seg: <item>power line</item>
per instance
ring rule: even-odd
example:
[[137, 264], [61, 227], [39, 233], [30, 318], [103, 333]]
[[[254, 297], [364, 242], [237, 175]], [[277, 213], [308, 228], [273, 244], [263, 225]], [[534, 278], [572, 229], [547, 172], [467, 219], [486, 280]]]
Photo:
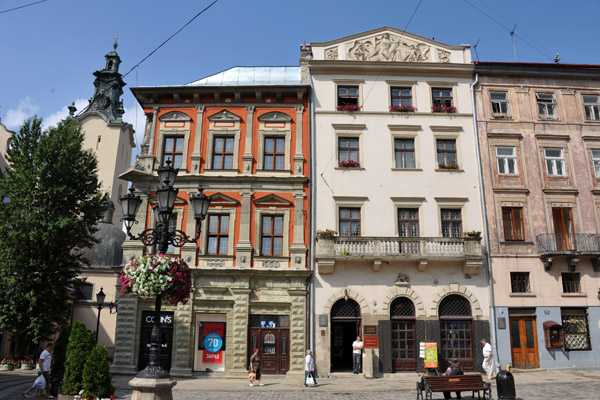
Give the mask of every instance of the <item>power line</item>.
[[524, 38], [518, 34], [514, 33], [514, 29], [512, 30], [497, 20], [477, 6], [467, 0], [462, 0], [466, 3], [487, 17], [500, 26], [512, 35], [516, 36], [533, 49], [548, 59], [553, 59], [553, 56], [549, 56], [543, 52]]
[[145, 57], [133, 67], [129, 71], [123, 75], [123, 79], [126, 76], [145, 61], [147, 59], [151, 56], [158, 50], [175, 36], [179, 33], [190, 24], [199, 16], [213, 6], [219, 0], [214, 0], [211, 4], [198, 13], [178, 30], [163, 42]]
[[0, 11], [0, 14], [6, 13], [12, 11], [13, 11], [27, 7], [41, 3], [48, 1], [49, 0], [41, 0], [39, 1], [21, 6], [10, 9], [4, 10], [5, 11]]

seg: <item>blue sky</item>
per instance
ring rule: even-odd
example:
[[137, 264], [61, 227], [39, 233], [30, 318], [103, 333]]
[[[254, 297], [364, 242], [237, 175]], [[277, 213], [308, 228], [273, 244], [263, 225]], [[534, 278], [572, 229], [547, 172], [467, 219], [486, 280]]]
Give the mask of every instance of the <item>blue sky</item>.
[[[220, 0], [124, 79], [127, 84], [123, 98], [126, 109], [125, 119], [134, 125], [138, 134], [143, 132], [143, 118], [129, 89], [138, 86], [184, 84], [234, 66], [279, 65], [298, 65], [301, 42], [323, 42], [383, 26], [390, 26], [453, 45], [478, 43], [477, 52], [481, 61], [515, 61], [509, 30], [517, 23], [515, 40], [518, 60], [524, 62], [552, 62], [555, 53], [559, 52], [562, 63], [600, 64], [597, 26], [600, 13], [600, 1], [510, 0], [422, 0], [410, 24], [406, 26], [420, 0], [347, 0], [343, 1], [315, 0]], [[213, 0], [158, 1], [154, 0], [106, 0], [100, 1], [52, 0], [10, 12], [1, 11], [32, 3], [36, 0], [0, 0], [0, 119], [10, 129], [18, 129], [24, 118], [37, 113], [50, 125], [67, 115], [66, 107], [74, 100], [81, 110], [93, 93], [93, 72], [103, 67], [104, 55], [112, 49], [113, 36], [120, 35], [118, 51], [122, 59], [121, 73], [127, 72], [151, 51]], [[495, 21], [475, 9], [473, 5], [492, 17]]]

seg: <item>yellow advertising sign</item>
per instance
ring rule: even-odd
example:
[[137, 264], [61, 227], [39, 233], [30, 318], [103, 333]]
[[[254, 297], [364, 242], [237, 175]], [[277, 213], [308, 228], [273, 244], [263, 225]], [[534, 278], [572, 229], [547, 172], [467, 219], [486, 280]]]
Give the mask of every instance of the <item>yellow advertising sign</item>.
[[425, 342], [425, 347], [424, 368], [438, 368], [438, 361], [437, 342]]

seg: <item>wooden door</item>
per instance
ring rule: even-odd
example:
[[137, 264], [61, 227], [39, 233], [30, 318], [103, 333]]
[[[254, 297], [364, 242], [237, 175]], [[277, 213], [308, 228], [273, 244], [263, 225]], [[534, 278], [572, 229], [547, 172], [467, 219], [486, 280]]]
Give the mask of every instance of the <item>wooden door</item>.
[[285, 374], [289, 369], [289, 328], [252, 328], [250, 332], [250, 344], [248, 350], [248, 360], [251, 355], [254, 348], [258, 348], [260, 356], [260, 369], [262, 374]]
[[553, 208], [552, 211], [554, 228], [556, 239], [557, 250], [562, 251], [576, 250], [573, 219], [572, 214], [572, 208]]
[[539, 367], [539, 363], [537, 343], [536, 324], [536, 319], [532, 316], [510, 317], [511, 348], [512, 356], [512, 363], [514, 368], [530, 369]]
[[415, 320], [393, 320], [391, 324], [392, 330], [392, 372], [416, 371], [415, 324]]

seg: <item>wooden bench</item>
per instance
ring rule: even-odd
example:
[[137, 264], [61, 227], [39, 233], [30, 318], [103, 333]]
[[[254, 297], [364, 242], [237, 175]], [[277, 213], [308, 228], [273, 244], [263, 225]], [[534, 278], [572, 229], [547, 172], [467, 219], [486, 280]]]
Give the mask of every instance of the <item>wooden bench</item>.
[[478, 398], [481, 399], [480, 393], [483, 392], [483, 399], [486, 399], [486, 392], [488, 395], [488, 399], [491, 399], [491, 383], [483, 381], [482, 376], [480, 375], [470, 374], [472, 375], [431, 376], [426, 376], [422, 377], [421, 381], [417, 383], [417, 399], [423, 400], [423, 391], [425, 391], [426, 395], [425, 399], [432, 399], [433, 392], [458, 392], [471, 391], [473, 398], [476, 391]]

